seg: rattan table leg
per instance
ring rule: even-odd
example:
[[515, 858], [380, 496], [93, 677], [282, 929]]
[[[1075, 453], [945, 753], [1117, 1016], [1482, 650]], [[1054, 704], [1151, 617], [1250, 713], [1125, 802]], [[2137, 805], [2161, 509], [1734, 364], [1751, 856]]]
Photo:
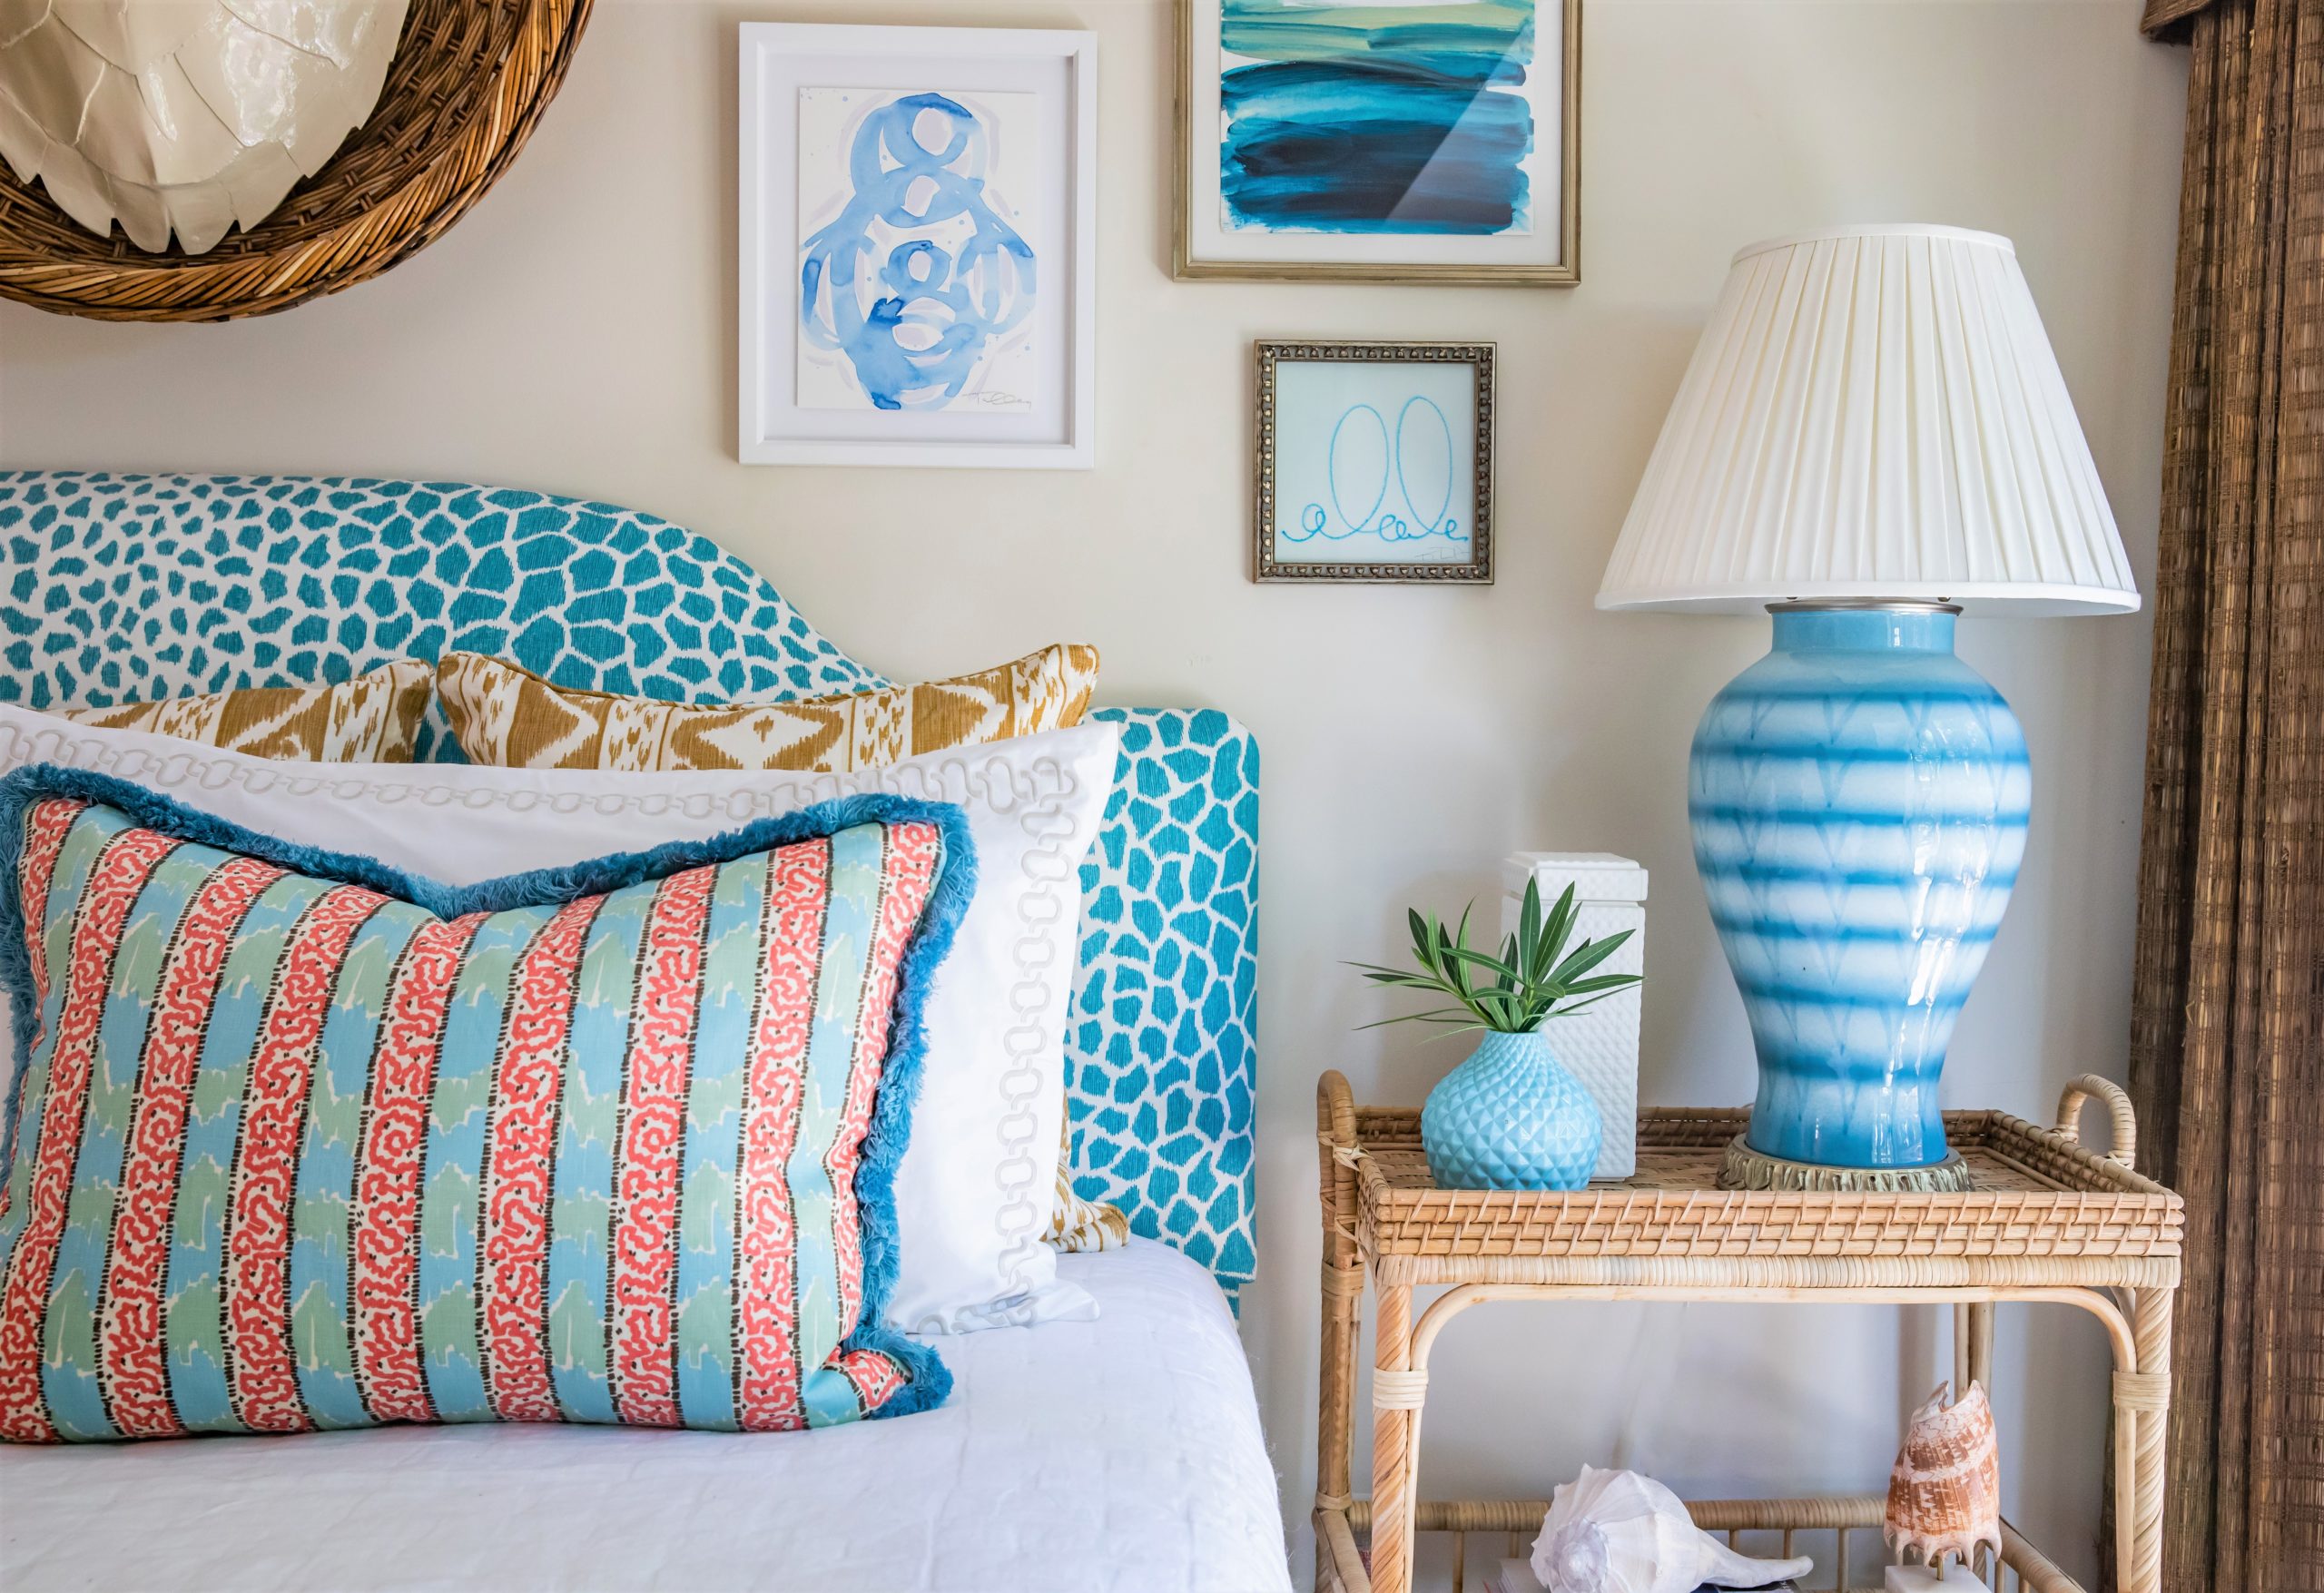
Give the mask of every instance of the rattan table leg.
[[[1345, 1511], [1350, 1500], [1353, 1433], [1352, 1416], [1355, 1390], [1356, 1315], [1362, 1276], [1357, 1267], [1335, 1269], [1327, 1264], [1324, 1272], [1324, 1312], [1322, 1336], [1315, 1509]], [[1319, 1546], [1317, 1574], [1319, 1593], [1324, 1593], [1325, 1574]], [[1335, 1296], [1334, 1287], [1345, 1292]]]
[[2112, 1387], [2113, 1453], [2112, 1458], [2115, 1581], [2119, 1593], [2161, 1593], [2162, 1443], [2167, 1417], [2170, 1290], [2136, 1290], [2127, 1301], [2134, 1342], [2128, 1353], [2118, 1343]]
[[1994, 1325], [1994, 1304], [1987, 1302], [1970, 1304], [1968, 1308], [1968, 1371], [1970, 1379], [1984, 1386], [1989, 1401], [1993, 1395], [1992, 1367]]
[[1968, 1303], [1956, 1303], [1952, 1309], [1953, 1368], [1951, 1384], [1956, 1395], [1965, 1391], [1973, 1375], [1970, 1369], [1970, 1347], [1972, 1337]]
[[[1315, 1508], [1319, 1512], [1345, 1511], [1350, 1501], [1352, 1458], [1352, 1416], [1356, 1390], [1355, 1359], [1364, 1273], [1354, 1235], [1354, 1182], [1353, 1170], [1335, 1155], [1335, 1148], [1354, 1144], [1354, 1115], [1344, 1080], [1334, 1071], [1318, 1082], [1318, 1116], [1323, 1258], [1317, 1460]], [[1319, 1535], [1316, 1575], [1318, 1593], [1326, 1593], [1339, 1583], [1327, 1568], [1330, 1549]]]
[[[2132, 1395], [2139, 1407], [2132, 1461], [2134, 1490], [2130, 1504], [2132, 1542], [2129, 1562], [2122, 1568], [2119, 1582], [2123, 1593], [2162, 1593], [2162, 1535], [2165, 1498], [2165, 1447], [2168, 1425], [2174, 1292], [2167, 1289], [2137, 1290], [2134, 1298], [2134, 1328], [2138, 1347], [2138, 1382]], [[2123, 1395], [2118, 1380], [2116, 1418], [2122, 1420]], [[2117, 1510], [2124, 1506], [2118, 1495]]]
[[[1417, 1426], [1417, 1410], [1380, 1404], [1375, 1401], [1370, 1568], [1374, 1593], [1411, 1593], [1413, 1554], [1411, 1477], [1410, 1431]], [[1384, 1285], [1376, 1289], [1375, 1323], [1375, 1372], [1402, 1377], [1408, 1371], [1411, 1336], [1410, 1287]]]
[[[1982, 1385], [1989, 1402], [1994, 1397], [1992, 1369], [1994, 1306], [1991, 1302], [1977, 1302], [1956, 1307], [1960, 1372], [1955, 1389], [1955, 1398], [1963, 1397], [1971, 1384]], [[1980, 1545], [1974, 1559], [1973, 1569], [1985, 1578], [1992, 1587], [2001, 1587], [2000, 1570], [1994, 1549]]]

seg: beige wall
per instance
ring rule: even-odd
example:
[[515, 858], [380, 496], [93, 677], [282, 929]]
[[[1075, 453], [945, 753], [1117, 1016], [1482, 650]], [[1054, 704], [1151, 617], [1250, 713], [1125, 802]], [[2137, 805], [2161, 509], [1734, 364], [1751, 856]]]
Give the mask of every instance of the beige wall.
[[[1584, 285], [1573, 292], [1173, 283], [1167, 274], [1169, 13], [1163, 0], [937, 0], [751, 6], [602, 1], [563, 95], [504, 183], [445, 240], [378, 281], [276, 318], [219, 327], [98, 326], [0, 304], [0, 465], [365, 473], [477, 479], [626, 502], [704, 531], [758, 565], [838, 643], [896, 676], [938, 675], [1069, 636], [1103, 646], [1110, 702], [1221, 705], [1254, 728], [1265, 750], [1260, 1155], [1263, 1274], [1244, 1323], [1291, 1520], [1312, 1490], [1316, 1262], [1309, 1098], [1319, 1068], [1345, 1067], [1364, 1098], [1416, 1103], [1457, 1053], [1351, 1026], [1380, 1013], [1340, 959], [1393, 956], [1405, 902], [1457, 908], [1516, 847], [1619, 850], [1652, 869], [1644, 1099], [1701, 1104], [1748, 1097], [1748, 1042], [1690, 870], [1683, 821], [1683, 750], [1703, 702], [1765, 644], [1762, 623], [1599, 615], [1589, 605], [1607, 550], [1730, 251], [1745, 241], [1837, 221], [1934, 220], [2014, 237], [2142, 580], [2152, 574], [2184, 62], [2135, 36], [2136, 3], [1590, 3], [1585, 39]], [[747, 468], [734, 463], [734, 23], [745, 17], [1095, 27], [1100, 41], [1099, 467], [1082, 474]], [[1900, 1411], [1935, 1382], [1943, 1340], [1933, 1313], [1508, 1307], [1466, 1319], [1449, 1337], [1423, 1467], [1430, 1490], [1541, 1491], [1585, 1459], [1651, 1468], [1684, 1490], [1868, 1489], [1884, 1478]], [[2122, 1072], [2149, 628], [2142, 619], [1968, 624], [1962, 648], [2019, 706], [2040, 780], [2032, 860], [1947, 1074], [1950, 1099], [2046, 1116], [2066, 1076]], [[1256, 336], [1493, 339], [1501, 345], [1500, 584], [1487, 590], [1256, 588], [1246, 580], [1248, 342]], [[2078, 1323], [2028, 1329], [2004, 1313], [2001, 1384], [2012, 1511], [2085, 1568], [2095, 1528], [2103, 1378], [2099, 1336]]]

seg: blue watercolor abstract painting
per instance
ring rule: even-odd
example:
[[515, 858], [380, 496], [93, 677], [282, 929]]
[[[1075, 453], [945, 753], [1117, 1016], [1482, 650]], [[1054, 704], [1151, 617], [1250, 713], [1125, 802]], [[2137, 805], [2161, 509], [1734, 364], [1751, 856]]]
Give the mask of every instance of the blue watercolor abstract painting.
[[1226, 229], [1377, 235], [1472, 236], [1531, 232], [1529, 158], [1534, 149], [1534, 111], [1525, 89], [1534, 54], [1535, 0], [1387, 0], [1315, 4], [1294, 0], [1220, 0], [1220, 190]]
[[1027, 204], [1038, 189], [1039, 96], [1029, 93], [921, 92], [816, 86], [799, 89], [798, 193], [801, 246], [795, 400], [802, 408], [924, 410], [969, 408], [1005, 413], [1032, 409], [1041, 372], [1034, 339], [1039, 273]]
[[1274, 557], [1281, 563], [1463, 563], [1470, 560], [1476, 510], [1476, 367], [1451, 362], [1352, 362], [1285, 359], [1275, 366]]

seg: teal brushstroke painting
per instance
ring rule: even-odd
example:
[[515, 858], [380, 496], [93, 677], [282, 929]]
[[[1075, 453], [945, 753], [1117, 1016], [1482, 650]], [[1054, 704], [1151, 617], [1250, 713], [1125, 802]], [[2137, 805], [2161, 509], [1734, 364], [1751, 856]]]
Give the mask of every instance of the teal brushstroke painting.
[[1534, 148], [1533, 109], [1522, 91], [1534, 58], [1534, 0], [1470, 0], [1457, 4], [1319, 6], [1283, 0], [1221, 0], [1220, 182], [1225, 224], [1231, 229], [1369, 234], [1488, 235], [1531, 231], [1531, 192], [1525, 162]]

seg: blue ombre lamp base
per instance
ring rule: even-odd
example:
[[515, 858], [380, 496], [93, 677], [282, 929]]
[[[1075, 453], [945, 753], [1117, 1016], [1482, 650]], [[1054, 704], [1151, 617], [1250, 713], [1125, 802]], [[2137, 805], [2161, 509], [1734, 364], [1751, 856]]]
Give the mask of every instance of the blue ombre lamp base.
[[1956, 608], [1934, 604], [1846, 603], [1774, 605], [1774, 648], [1718, 694], [1700, 721], [1689, 759], [1689, 811], [1697, 863], [1723, 948], [1741, 990], [1758, 1052], [1758, 1087], [1748, 1132], [1730, 1147], [1720, 1177], [1726, 1187], [1965, 1188], [1965, 1169], [1945, 1144], [1937, 1085], [1955, 1023], [1999, 925], [2024, 851], [2032, 777], [2020, 725], [2001, 694], [1953, 654]]

